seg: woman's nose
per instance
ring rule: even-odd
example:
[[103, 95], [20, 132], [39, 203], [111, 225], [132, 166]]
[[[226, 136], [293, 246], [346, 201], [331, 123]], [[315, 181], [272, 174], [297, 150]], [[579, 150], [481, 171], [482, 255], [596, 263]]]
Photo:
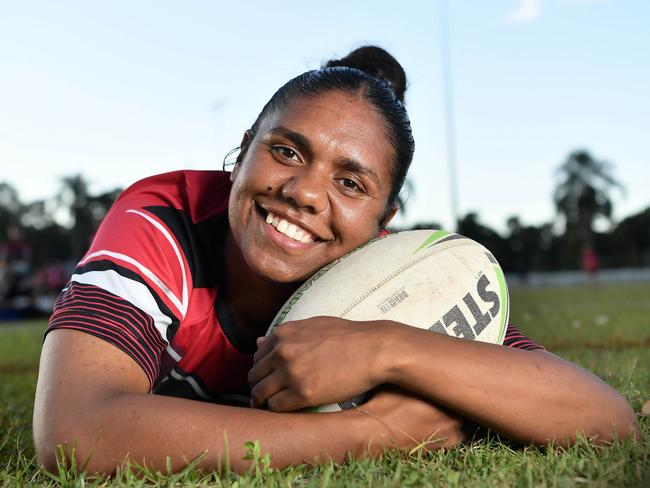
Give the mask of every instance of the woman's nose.
[[327, 178], [323, 175], [313, 166], [302, 169], [299, 173], [291, 175], [284, 183], [281, 189], [281, 195], [285, 198], [293, 203], [296, 207], [307, 210], [314, 213], [319, 213], [325, 209], [328, 201], [327, 192]]

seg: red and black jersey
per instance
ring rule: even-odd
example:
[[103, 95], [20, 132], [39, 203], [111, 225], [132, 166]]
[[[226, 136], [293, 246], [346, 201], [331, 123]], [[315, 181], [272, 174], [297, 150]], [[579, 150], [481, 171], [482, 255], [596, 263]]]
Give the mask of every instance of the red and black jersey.
[[[66, 328], [87, 332], [114, 345], [130, 356], [145, 372], [154, 393], [233, 404], [248, 404], [247, 372], [253, 364], [252, 356], [256, 348], [255, 337], [246, 334], [234, 324], [224, 297], [219, 291], [224, 272], [223, 261], [225, 236], [228, 228], [227, 213], [230, 186], [229, 173], [218, 171], [177, 171], [147, 178], [126, 189], [116, 201], [101, 225], [89, 249], [56, 302], [47, 331]], [[504, 345], [527, 349], [540, 348], [509, 325]]]
[[252, 354], [256, 348], [254, 337], [247, 337], [229, 321], [229, 314], [218, 291], [223, 271], [223, 247], [227, 225], [227, 207], [230, 188], [229, 174], [218, 171], [178, 171], [145, 179], [126, 189], [116, 201], [100, 227], [89, 250], [79, 263], [69, 283], [56, 302], [49, 329], [69, 328], [88, 332], [113, 344], [133, 358], [147, 374], [153, 392], [199, 399], [228, 402], [248, 393], [246, 375], [252, 364]]

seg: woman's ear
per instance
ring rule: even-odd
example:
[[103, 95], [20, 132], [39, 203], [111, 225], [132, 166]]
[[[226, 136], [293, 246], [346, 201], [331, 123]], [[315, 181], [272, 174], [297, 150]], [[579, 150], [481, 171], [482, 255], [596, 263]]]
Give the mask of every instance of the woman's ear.
[[236, 178], [239, 171], [239, 168], [248, 148], [251, 141], [251, 135], [249, 130], [246, 130], [243, 135], [240, 145], [239, 153], [237, 157], [232, 171], [230, 177], [230, 181], [234, 182]]
[[386, 215], [381, 223], [380, 228], [385, 228], [396, 214], [398, 210], [398, 206], [393, 206], [390, 210]]

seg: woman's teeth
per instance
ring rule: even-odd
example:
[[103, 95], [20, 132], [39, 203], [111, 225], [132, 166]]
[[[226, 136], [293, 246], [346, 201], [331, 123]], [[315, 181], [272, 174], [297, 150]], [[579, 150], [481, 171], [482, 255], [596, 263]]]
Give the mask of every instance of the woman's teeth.
[[269, 212], [268, 211], [266, 218], [266, 223], [271, 225], [276, 228], [277, 231], [297, 241], [304, 243], [308, 243], [315, 240], [313, 236], [308, 231], [304, 230], [289, 222]]

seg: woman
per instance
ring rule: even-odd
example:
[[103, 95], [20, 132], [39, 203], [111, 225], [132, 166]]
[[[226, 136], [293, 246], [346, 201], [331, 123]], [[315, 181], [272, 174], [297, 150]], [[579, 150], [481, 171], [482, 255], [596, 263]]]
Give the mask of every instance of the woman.
[[[385, 50], [366, 46], [323, 69], [303, 74], [279, 89], [244, 136], [232, 173], [180, 171], [150, 178], [131, 186], [115, 203], [57, 303], [43, 347], [34, 414], [34, 439], [39, 462], [53, 469], [56, 446], [66, 441], [80, 461], [90, 457], [90, 471], [111, 472], [126, 458], [160, 467], [170, 455], [177, 470], [201, 453], [204, 467], [218, 466], [227, 456], [234, 470], [244, 470], [243, 443], [257, 439], [277, 466], [374, 454], [391, 447], [411, 447], [427, 439], [431, 448], [454, 445], [465, 437], [464, 427], [473, 421], [520, 442], [569, 444], [579, 432], [603, 441], [636, 435], [634, 414], [620, 395], [594, 376], [521, 339], [513, 341], [525, 349], [465, 341], [392, 322], [352, 322], [325, 316], [285, 325], [267, 338], [261, 338], [274, 314], [300, 283], [321, 267], [380, 234], [396, 210], [396, 198], [412, 158], [413, 143], [407, 114], [401, 102], [406, 82], [402, 68]], [[362, 408], [326, 415], [295, 412], [300, 408], [342, 400], [386, 383]], [[262, 408], [241, 408], [242, 401]]]

